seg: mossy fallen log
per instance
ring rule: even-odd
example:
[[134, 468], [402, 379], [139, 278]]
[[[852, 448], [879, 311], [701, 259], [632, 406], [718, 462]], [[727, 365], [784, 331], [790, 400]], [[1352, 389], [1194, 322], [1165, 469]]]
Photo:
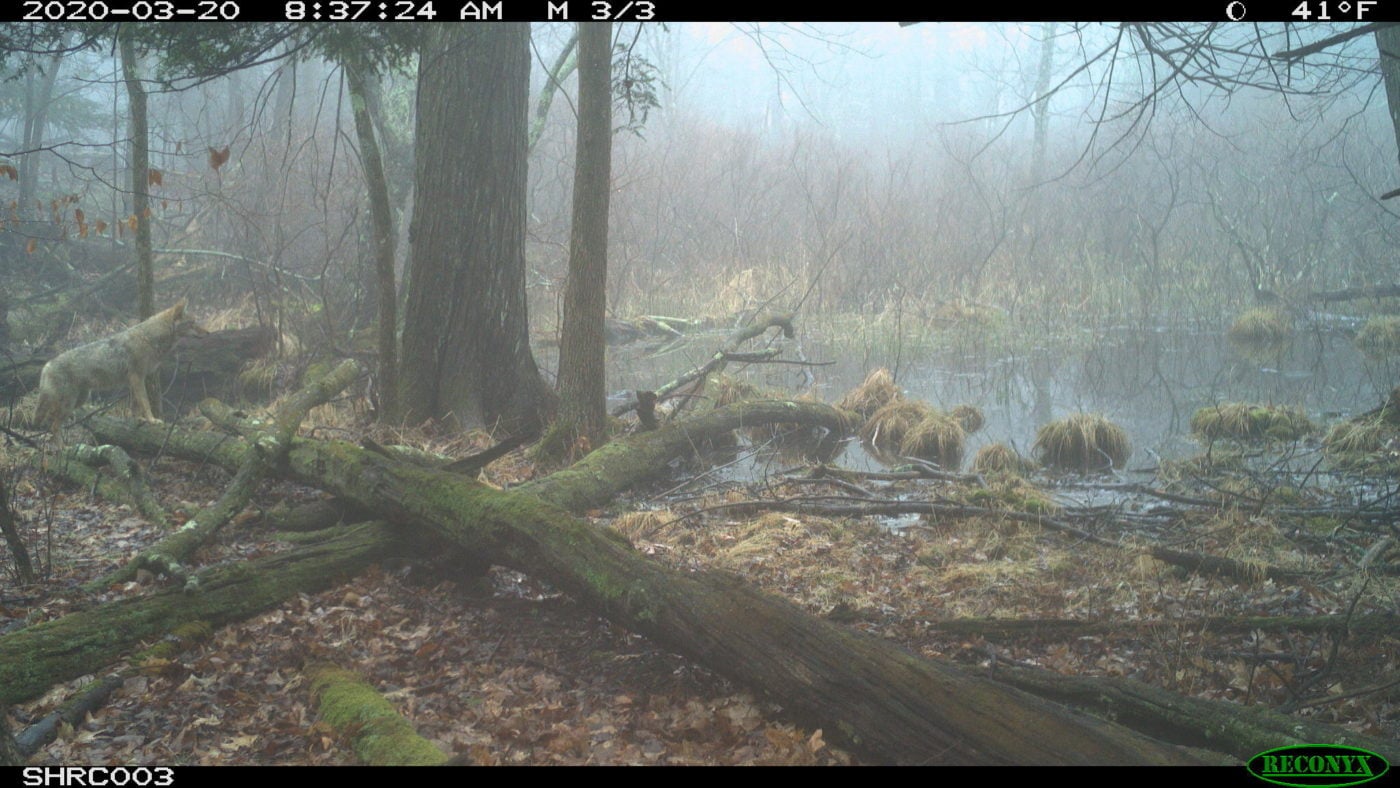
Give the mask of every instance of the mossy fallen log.
[[1224, 701], [1185, 696], [1126, 678], [1066, 676], [1046, 670], [1003, 666], [998, 668], [996, 677], [1004, 683], [1087, 708], [1164, 737], [1231, 754], [1245, 761], [1261, 751], [1285, 745], [1342, 744], [1371, 750], [1393, 763], [1400, 759], [1400, 744], [1348, 731], [1336, 726], [1276, 712], [1263, 707], [1244, 707]]
[[[995, 764], [1087, 764], [1202, 763], [1201, 756], [969, 674], [958, 668], [921, 659], [886, 641], [819, 620], [789, 602], [759, 592], [737, 577], [717, 572], [678, 573], [634, 552], [614, 535], [580, 520], [542, 497], [571, 504], [606, 499], [602, 491], [649, 469], [634, 467], [619, 448], [573, 481], [537, 485], [533, 493], [499, 491], [450, 473], [413, 466], [339, 442], [298, 441], [287, 457], [292, 475], [380, 513], [395, 522], [419, 524], [478, 555], [546, 579], [596, 611], [777, 700], [789, 713], [878, 762], [900, 763]], [[638, 436], [641, 454], [656, 458], [676, 433], [695, 435], [693, 422]], [[822, 406], [767, 402], [760, 407], [777, 421], [797, 421], [804, 408], [824, 409], [833, 424], [841, 415]], [[186, 452], [185, 440], [207, 441], [177, 429], [168, 436], [167, 451]], [[719, 424], [756, 414], [751, 403], [714, 416]], [[145, 425], [131, 425], [131, 431], [155, 441]], [[597, 478], [596, 489], [587, 489], [586, 478]]]
[[306, 670], [320, 717], [349, 741], [358, 758], [367, 765], [385, 766], [402, 765], [444, 765], [449, 757], [429, 741], [418, 735], [392, 704], [362, 678], [352, 672], [331, 665], [315, 664]]
[[191, 594], [174, 589], [106, 604], [0, 636], [0, 706], [32, 698], [48, 690], [53, 684], [95, 672], [136, 649], [143, 641], [154, 639], [186, 622], [205, 621], [215, 627], [247, 618], [302, 593], [315, 593], [362, 571], [389, 551], [409, 549], [401, 532], [380, 522], [348, 527], [321, 542], [230, 567], [217, 567], [201, 574], [200, 592]]

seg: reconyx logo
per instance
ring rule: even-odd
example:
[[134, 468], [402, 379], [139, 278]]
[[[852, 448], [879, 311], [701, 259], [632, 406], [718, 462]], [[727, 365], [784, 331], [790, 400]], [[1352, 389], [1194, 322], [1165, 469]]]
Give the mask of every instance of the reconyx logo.
[[1246, 765], [1249, 771], [1262, 780], [1279, 785], [1301, 788], [1336, 788], [1362, 784], [1376, 779], [1388, 772], [1389, 764], [1385, 759], [1367, 750], [1341, 745], [1295, 745], [1268, 750], [1253, 757]]

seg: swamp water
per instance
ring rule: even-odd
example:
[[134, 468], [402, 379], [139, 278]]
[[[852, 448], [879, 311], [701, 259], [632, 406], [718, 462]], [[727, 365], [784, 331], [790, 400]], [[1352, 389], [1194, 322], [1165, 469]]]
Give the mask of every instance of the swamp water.
[[[951, 339], [940, 349], [902, 350], [897, 358], [843, 346], [839, 354], [832, 343], [799, 335], [798, 340], [779, 340], [784, 360], [835, 361], [831, 366], [808, 368], [785, 365], [729, 365], [726, 374], [797, 395], [810, 390], [822, 401], [833, 402], [861, 382], [868, 370], [884, 365], [894, 371], [907, 397], [926, 400], [945, 409], [964, 403], [978, 406], [987, 418], [985, 428], [968, 438], [965, 465], [980, 446], [1001, 441], [1028, 455], [1039, 425], [1077, 411], [1100, 412], [1127, 430], [1134, 446], [1127, 468], [1154, 467], [1158, 459], [1180, 459], [1200, 453], [1203, 445], [1190, 435], [1189, 420], [1197, 408], [1224, 402], [1253, 402], [1298, 406], [1321, 427], [1376, 407], [1400, 380], [1400, 358], [1368, 359], [1342, 332], [1300, 330], [1288, 344], [1271, 348], [1245, 348], [1228, 341], [1223, 333], [1171, 329], [1145, 330], [1124, 328], [1087, 334], [1063, 347], [1033, 347], [1016, 354], [994, 351], [977, 339]], [[655, 354], [641, 344], [609, 347], [609, 390], [653, 389], [704, 362], [723, 340], [722, 336], [693, 337], [683, 347]], [[864, 469], [878, 467], [854, 441], [837, 462]]]

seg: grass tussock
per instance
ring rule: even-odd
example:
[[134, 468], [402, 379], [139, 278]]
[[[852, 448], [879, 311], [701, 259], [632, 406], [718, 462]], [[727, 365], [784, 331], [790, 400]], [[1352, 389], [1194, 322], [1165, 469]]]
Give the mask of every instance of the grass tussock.
[[1372, 317], [1357, 334], [1354, 341], [1357, 347], [1369, 356], [1382, 357], [1400, 354], [1400, 316]]
[[1388, 440], [1396, 434], [1395, 429], [1380, 418], [1368, 417], [1361, 419], [1339, 423], [1330, 428], [1323, 440], [1324, 450], [1330, 455], [1368, 454], [1382, 450]]
[[1034, 471], [1036, 467], [1033, 461], [1020, 455], [1012, 448], [1001, 442], [981, 447], [972, 460], [972, 472], [984, 475], [997, 475], [1022, 476]]
[[720, 375], [712, 380], [709, 385], [715, 408], [723, 407], [740, 401], [768, 399], [786, 399], [786, 395], [756, 385], [748, 381], [724, 375]]
[[1065, 470], [1092, 471], [1123, 467], [1131, 452], [1131, 443], [1125, 430], [1099, 414], [1078, 413], [1043, 425], [1038, 431], [1032, 451], [1043, 465]]
[[1267, 344], [1282, 342], [1290, 338], [1293, 332], [1293, 320], [1287, 313], [1279, 309], [1268, 307], [1262, 307], [1249, 310], [1240, 315], [1228, 329], [1228, 337], [1234, 341], [1244, 343]]
[[860, 385], [841, 398], [834, 406], [839, 409], [858, 413], [867, 420], [876, 412], [885, 406], [902, 399], [902, 394], [891, 373], [887, 368], [882, 367], [871, 371]]
[[881, 407], [870, 416], [860, 431], [860, 438], [867, 445], [878, 451], [888, 454], [898, 453], [906, 435], [927, 417], [934, 415], [937, 411], [928, 403], [921, 401], [898, 400]]
[[1295, 441], [1315, 431], [1316, 427], [1299, 408], [1291, 407], [1244, 403], [1221, 403], [1198, 409], [1192, 416], [1190, 424], [1193, 433], [1208, 440], [1227, 438], [1244, 441], [1253, 440], [1264, 440]]
[[914, 425], [903, 437], [899, 450], [902, 456], [919, 458], [935, 462], [944, 470], [955, 471], [960, 467], [964, 450], [966, 435], [962, 427], [953, 417], [934, 411]]
[[980, 430], [985, 424], [985, 418], [981, 410], [975, 406], [967, 404], [961, 404], [954, 407], [949, 414], [962, 428], [968, 434], [973, 434]]

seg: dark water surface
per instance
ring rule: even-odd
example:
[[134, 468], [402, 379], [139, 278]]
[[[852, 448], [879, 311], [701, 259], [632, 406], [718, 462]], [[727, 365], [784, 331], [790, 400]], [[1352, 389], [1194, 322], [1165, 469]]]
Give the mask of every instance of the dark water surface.
[[[903, 350], [896, 354], [859, 350], [855, 359], [846, 342], [838, 355], [834, 344], [802, 337], [782, 341], [782, 358], [837, 362], [831, 366], [811, 369], [770, 365], [729, 365], [728, 374], [797, 394], [810, 390], [829, 403], [860, 383], [869, 369], [882, 365], [893, 369], [907, 396], [948, 408], [965, 402], [983, 409], [987, 425], [969, 440], [968, 458], [984, 443], [1003, 441], [1028, 454], [1037, 428], [1051, 419], [1081, 410], [1102, 413], [1129, 431], [1135, 449], [1128, 467], [1155, 466], [1154, 456], [1179, 459], [1200, 452], [1200, 445], [1190, 437], [1189, 420], [1196, 408], [1221, 402], [1240, 401], [1299, 406], [1321, 426], [1378, 406], [1390, 388], [1400, 383], [1400, 358], [1368, 359], [1340, 332], [1300, 331], [1287, 346], [1249, 350], [1232, 344], [1220, 332], [1120, 329], [1083, 336], [1072, 350], [1037, 346], [1019, 355], [993, 351], [977, 340], [954, 340], [943, 349]], [[702, 336], [681, 349], [657, 355], [638, 345], [609, 348], [609, 390], [653, 389], [706, 360], [723, 339]], [[865, 465], [852, 450], [843, 462]]]

